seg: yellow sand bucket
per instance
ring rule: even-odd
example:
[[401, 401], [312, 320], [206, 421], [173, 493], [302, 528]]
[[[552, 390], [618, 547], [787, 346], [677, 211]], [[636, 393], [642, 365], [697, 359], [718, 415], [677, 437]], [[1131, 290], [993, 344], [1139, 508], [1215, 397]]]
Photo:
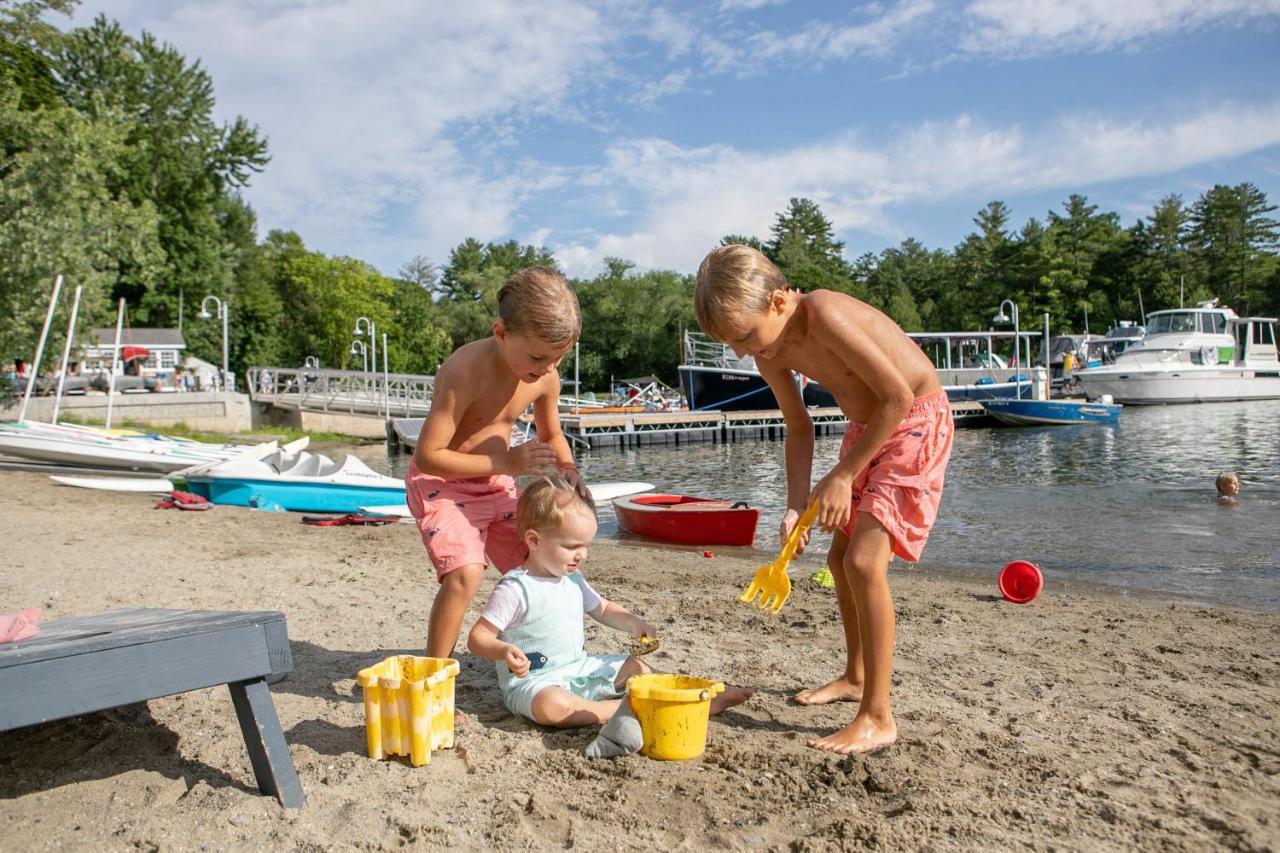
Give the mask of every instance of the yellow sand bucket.
[[380, 759], [387, 755], [408, 755], [413, 766], [428, 764], [432, 750], [453, 747], [455, 679], [460, 669], [457, 660], [404, 655], [388, 658], [376, 665], [359, 671], [357, 679], [363, 689], [368, 753], [371, 758]]
[[687, 760], [700, 756], [705, 748], [711, 699], [725, 690], [723, 683], [686, 675], [650, 674], [631, 677], [626, 684], [633, 711], [639, 720], [643, 735], [642, 753], [651, 758], [663, 760]]

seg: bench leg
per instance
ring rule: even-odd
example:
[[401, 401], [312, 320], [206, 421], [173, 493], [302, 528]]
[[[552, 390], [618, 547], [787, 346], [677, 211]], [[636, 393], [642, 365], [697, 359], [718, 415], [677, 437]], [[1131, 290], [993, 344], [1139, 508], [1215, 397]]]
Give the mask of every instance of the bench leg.
[[276, 796], [284, 808], [302, 808], [305, 798], [280, 725], [265, 679], [232, 683], [228, 685], [257, 782], [262, 793]]

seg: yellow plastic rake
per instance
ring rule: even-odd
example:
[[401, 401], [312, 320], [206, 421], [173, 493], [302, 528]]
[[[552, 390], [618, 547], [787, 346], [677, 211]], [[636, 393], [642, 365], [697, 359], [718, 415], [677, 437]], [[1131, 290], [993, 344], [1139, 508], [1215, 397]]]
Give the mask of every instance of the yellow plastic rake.
[[817, 516], [818, 506], [816, 501], [809, 506], [793, 528], [778, 557], [771, 563], [759, 569], [739, 600], [745, 604], [753, 604], [762, 610], [778, 613], [788, 599], [792, 586], [786, 570], [795, 554], [802, 536], [810, 528]]

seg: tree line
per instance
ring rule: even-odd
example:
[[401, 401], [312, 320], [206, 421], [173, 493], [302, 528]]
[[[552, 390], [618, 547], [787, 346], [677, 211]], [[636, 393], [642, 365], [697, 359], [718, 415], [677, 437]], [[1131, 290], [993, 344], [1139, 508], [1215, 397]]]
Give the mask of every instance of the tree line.
[[[0, 359], [9, 360], [32, 352], [55, 274], [84, 289], [80, 328], [111, 326], [117, 299], [125, 298], [133, 326], [176, 326], [182, 302], [188, 351], [211, 362], [220, 363], [220, 327], [192, 319], [204, 295], [219, 296], [231, 305], [230, 359], [237, 374], [254, 365], [299, 366], [308, 355], [331, 367], [359, 365], [349, 350], [355, 317], [366, 316], [388, 335], [388, 362], [394, 372], [431, 373], [455, 346], [489, 333], [499, 286], [519, 268], [558, 263], [545, 247], [466, 239], [439, 265], [419, 255], [388, 276], [362, 260], [313, 251], [296, 232], [272, 231], [260, 239], [255, 216], [241, 192], [270, 162], [268, 139], [248, 120], [214, 121], [214, 82], [203, 66], [146, 33], [133, 37], [106, 16], [64, 33], [45, 21], [47, 14], [70, 14], [77, 0], [0, 0]], [[1005, 203], [995, 200], [976, 213], [973, 231], [952, 249], [929, 249], [914, 239], [849, 260], [832, 224], [813, 200], [798, 198], [778, 213], [768, 236], [727, 235], [721, 240], [757, 246], [802, 290], [825, 288], [846, 292], [881, 308], [909, 331], [985, 329], [1003, 298], [1016, 300], [1025, 319], [1050, 313], [1055, 332], [1083, 330], [1086, 312], [1093, 331], [1152, 310], [1215, 296], [1240, 313], [1280, 314], [1280, 229], [1265, 193], [1251, 183], [1212, 187], [1190, 203], [1170, 194], [1131, 227], [1074, 193], [1056, 210], [1016, 226]], [[691, 274], [672, 270], [639, 271], [625, 259], [609, 258], [593, 278], [572, 280], [585, 318], [579, 366], [585, 388], [604, 389], [612, 377], [654, 374], [674, 383], [682, 329], [694, 328]], [[50, 351], [59, 352], [61, 332], [53, 332]]]

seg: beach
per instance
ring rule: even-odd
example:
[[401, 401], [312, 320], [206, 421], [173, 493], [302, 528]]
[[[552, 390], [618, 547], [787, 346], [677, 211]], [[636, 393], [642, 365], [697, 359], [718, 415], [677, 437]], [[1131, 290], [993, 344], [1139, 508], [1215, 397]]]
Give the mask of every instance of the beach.
[[[735, 599], [762, 560], [759, 553], [684, 549], [607, 541], [594, 544], [583, 571], [600, 593], [627, 606], [659, 629], [663, 646], [649, 658], [656, 668], [756, 687], [756, 697], [711, 722], [705, 755], [689, 762], [657, 762], [641, 756], [594, 762], [581, 754], [594, 730], [554, 731], [514, 718], [502, 708], [492, 664], [459, 653], [457, 746], [415, 769], [404, 759], [371, 760], [365, 754], [363, 709], [355, 672], [392, 654], [421, 652], [436, 581], [414, 526], [309, 528], [295, 515], [219, 507], [203, 514], [151, 509], [154, 498], [60, 488], [38, 473], [0, 473], [3, 559], [0, 612], [40, 606], [47, 621], [126, 607], [280, 610], [287, 618], [295, 669], [271, 691], [308, 801], [291, 812], [259, 794], [226, 688], [203, 690], [0, 734], [0, 849], [328, 849], [332, 848], [819, 849], [1277, 849], [1280, 837], [1280, 615], [1053, 587], [1025, 607], [999, 599], [993, 578], [980, 584], [895, 564], [890, 576], [899, 620], [893, 690], [900, 742], [869, 756], [837, 757], [808, 749], [805, 740], [851, 720], [853, 706], [800, 707], [790, 697], [837, 674], [844, 660], [835, 596], [797, 575], [795, 593], [778, 616], [765, 616]], [[589, 650], [624, 652], [629, 639], [588, 621]], [[498, 575], [491, 571], [463, 626], [468, 630]]]

